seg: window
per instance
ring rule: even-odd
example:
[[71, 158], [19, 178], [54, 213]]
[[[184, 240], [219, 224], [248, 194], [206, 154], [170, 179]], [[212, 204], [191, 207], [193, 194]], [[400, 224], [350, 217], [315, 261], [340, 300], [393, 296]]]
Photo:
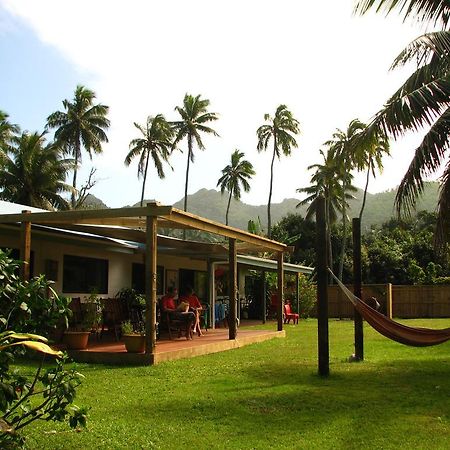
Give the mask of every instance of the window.
[[[144, 295], [145, 291], [145, 265], [140, 263], [132, 263], [132, 282], [131, 287], [139, 293]], [[157, 265], [157, 295], [162, 295], [164, 292], [164, 287], [163, 283], [164, 277], [164, 267]]]
[[63, 292], [86, 293], [95, 292], [99, 294], [108, 294], [108, 271], [109, 269], [108, 260], [68, 255], [64, 255], [63, 278]]
[[193, 270], [187, 269], [179, 269], [180, 287], [180, 293], [183, 293], [187, 286], [192, 287], [194, 291], [198, 298], [202, 301], [206, 301], [207, 285], [208, 278], [207, 276], [207, 272]]

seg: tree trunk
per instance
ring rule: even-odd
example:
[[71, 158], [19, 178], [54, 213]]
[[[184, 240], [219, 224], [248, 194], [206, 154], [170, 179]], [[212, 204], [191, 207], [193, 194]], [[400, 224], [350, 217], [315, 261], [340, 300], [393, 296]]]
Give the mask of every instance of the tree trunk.
[[[189, 133], [188, 138], [188, 154], [186, 170], [185, 188], [184, 199], [184, 210], [186, 213], [187, 209], [187, 203], [188, 187], [189, 171], [192, 152], [192, 137]], [[183, 240], [186, 240], [186, 229], [183, 229]]]
[[276, 137], [274, 134], [274, 148], [272, 160], [271, 165], [270, 184], [269, 195], [267, 213], [268, 211], [268, 237], [271, 238], [271, 200], [272, 196], [273, 176], [273, 170], [274, 162], [276, 154]]
[[345, 185], [343, 188], [344, 192], [343, 193], [343, 206], [342, 204], [343, 212], [343, 239], [341, 249], [341, 253], [340, 257], [339, 266], [338, 278], [342, 280], [343, 270], [344, 260], [346, 248], [347, 228], [347, 216], [346, 212], [345, 191]]
[[81, 139], [77, 138], [75, 144], [75, 153], [74, 157], [75, 161], [73, 177], [73, 186], [74, 190], [71, 195], [71, 199], [72, 209], [74, 209], [76, 205], [76, 191], [77, 175], [77, 171], [80, 152], [80, 140]]
[[[367, 172], [366, 183], [363, 197], [363, 201], [360, 212], [359, 217], [360, 223], [362, 218], [362, 217], [365, 206], [366, 200], [367, 192], [369, 181], [371, 168], [371, 164], [369, 163], [368, 171]], [[361, 224], [360, 225], [361, 227]]]
[[192, 152], [192, 137], [189, 133], [188, 138], [188, 154], [186, 172], [185, 186], [184, 201], [184, 211], [187, 211], [187, 199], [189, 171], [191, 158]]
[[[329, 267], [332, 271], [333, 269], [333, 256], [332, 252], [331, 231], [330, 210], [330, 201], [329, 199], [325, 199], [326, 207], [326, 223], [327, 239], [328, 253], [329, 259], [328, 261]], [[333, 284], [333, 281], [331, 275], [329, 276], [330, 282], [330, 284]]]
[[140, 206], [142, 207], [143, 205], [144, 194], [146, 181], [148, 167], [149, 161], [149, 153], [147, 149], [147, 156], [145, 168], [143, 178], [143, 184], [142, 189]]
[[228, 225], [228, 217], [230, 206], [232, 196], [232, 192], [230, 191], [226, 213], [226, 225]]

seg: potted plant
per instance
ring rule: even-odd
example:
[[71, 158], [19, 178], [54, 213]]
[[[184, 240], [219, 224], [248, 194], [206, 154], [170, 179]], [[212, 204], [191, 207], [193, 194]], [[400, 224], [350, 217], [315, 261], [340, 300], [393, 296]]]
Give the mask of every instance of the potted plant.
[[115, 298], [120, 299], [123, 303], [131, 319], [135, 321], [139, 321], [142, 320], [145, 308], [145, 297], [141, 294], [139, 294], [136, 290], [132, 288], [125, 287], [116, 292]]
[[138, 324], [138, 326], [133, 327], [133, 324], [129, 321], [125, 321], [121, 323], [122, 334], [122, 338], [124, 342], [127, 351], [133, 353], [141, 353], [145, 351], [145, 333], [142, 324]]
[[81, 322], [77, 323], [72, 323], [67, 331], [64, 332], [63, 341], [66, 345], [68, 349], [77, 350], [81, 350], [87, 348], [89, 336], [93, 330], [97, 331], [101, 322], [102, 312], [100, 301], [96, 293], [92, 292], [89, 296], [85, 298], [83, 303], [81, 303], [82, 315]]

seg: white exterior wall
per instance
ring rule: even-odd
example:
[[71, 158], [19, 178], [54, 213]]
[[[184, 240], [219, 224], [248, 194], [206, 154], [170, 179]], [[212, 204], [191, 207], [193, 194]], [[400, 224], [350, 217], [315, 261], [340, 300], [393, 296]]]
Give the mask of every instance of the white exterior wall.
[[[34, 254], [34, 275], [45, 273], [46, 260], [53, 260], [58, 262], [58, 275], [55, 281], [55, 291], [67, 296], [83, 298], [89, 294], [76, 292], [62, 292], [63, 276], [63, 263], [64, 255], [70, 255], [88, 257], [108, 260], [108, 293], [98, 294], [102, 297], [113, 297], [122, 287], [131, 287], [132, 269], [132, 263], [144, 263], [144, 257], [142, 253], [135, 254], [125, 253], [124, 249], [115, 247], [113, 252], [113, 246], [109, 244], [86, 242], [82, 239], [74, 239], [73, 243], [66, 239], [62, 242], [57, 242], [62, 239], [57, 236], [35, 236], [32, 232], [31, 245], [31, 250]], [[177, 270], [181, 268], [206, 271], [206, 262], [185, 257], [177, 257], [165, 255], [159, 255], [157, 263], [165, 269]], [[0, 248], [20, 248], [20, 239], [17, 232], [6, 231], [0, 228]]]

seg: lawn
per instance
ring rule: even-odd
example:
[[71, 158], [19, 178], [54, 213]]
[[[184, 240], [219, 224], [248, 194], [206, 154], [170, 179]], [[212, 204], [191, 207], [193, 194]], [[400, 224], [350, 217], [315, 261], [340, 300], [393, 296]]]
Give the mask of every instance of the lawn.
[[[273, 340], [226, 352], [165, 363], [152, 367], [111, 367], [88, 365], [77, 365], [86, 378], [75, 403], [91, 406], [88, 428], [79, 432], [73, 431], [59, 424], [42, 423], [26, 432], [30, 449], [241, 449], [399, 449], [450, 449], [450, 343], [428, 348], [411, 348], [389, 341], [365, 326], [365, 362], [349, 364], [348, 357], [353, 351], [353, 321], [330, 321], [330, 377], [321, 379], [317, 374], [317, 321], [308, 319], [297, 326], [288, 325], [286, 338]], [[441, 328], [450, 326], [450, 319], [404, 321], [411, 325]]]

